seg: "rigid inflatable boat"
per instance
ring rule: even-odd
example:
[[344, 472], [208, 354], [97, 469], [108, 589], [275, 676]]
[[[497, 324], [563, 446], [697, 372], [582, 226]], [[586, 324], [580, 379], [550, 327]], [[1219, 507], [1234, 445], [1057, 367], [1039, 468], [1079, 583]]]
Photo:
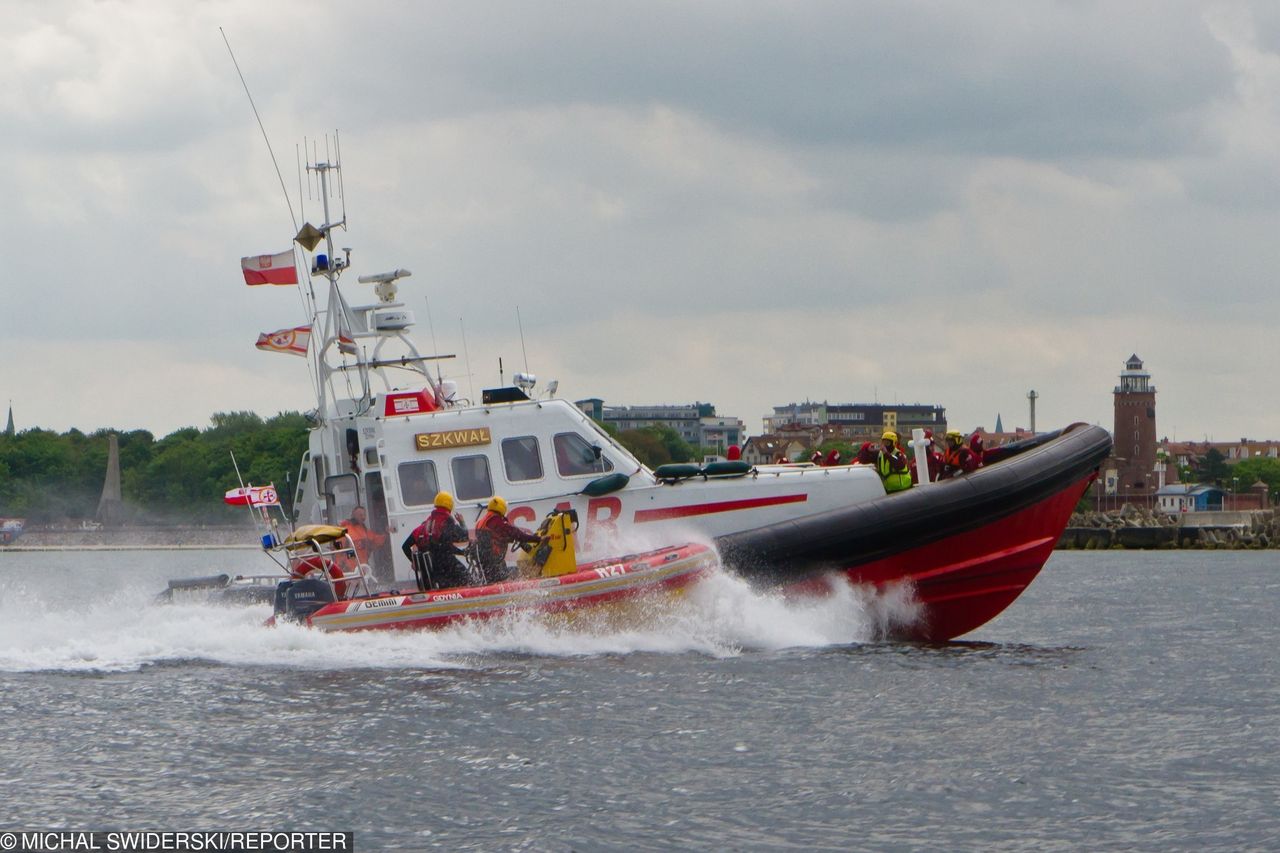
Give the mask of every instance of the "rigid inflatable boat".
[[352, 577], [363, 577], [359, 572], [335, 575], [327, 566], [298, 567], [291, 561], [293, 580], [281, 582], [276, 590], [275, 611], [270, 623], [285, 619], [326, 631], [349, 631], [391, 629], [438, 629], [462, 620], [484, 620], [525, 613], [558, 614], [652, 599], [660, 594], [678, 593], [713, 570], [719, 562], [713, 550], [704, 544], [686, 544], [577, 565], [574, 537], [578, 522], [573, 511], [553, 511], [539, 529], [539, 545], [529, 548], [529, 558], [517, 562], [518, 578], [497, 583], [411, 591], [390, 590], [369, 594]]
[[965, 634], [996, 616], [1028, 586], [1048, 559], [1071, 514], [1112, 447], [1110, 435], [1100, 427], [1080, 424], [1001, 447], [992, 463], [963, 476], [919, 486], [862, 503], [718, 537], [716, 541], [726, 568], [761, 583], [782, 585], [795, 593], [823, 593], [833, 575], [882, 588], [909, 583], [923, 611], [919, 623], [902, 628], [902, 637], [941, 642]]

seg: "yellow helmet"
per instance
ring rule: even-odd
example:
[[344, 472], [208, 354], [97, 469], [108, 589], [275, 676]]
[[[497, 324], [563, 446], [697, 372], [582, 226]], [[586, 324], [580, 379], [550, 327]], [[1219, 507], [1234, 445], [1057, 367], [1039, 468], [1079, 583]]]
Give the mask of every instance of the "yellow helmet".
[[896, 432], [887, 430], [882, 434], [882, 440], [891, 440], [896, 443], [898, 439]]
[[953, 439], [959, 442], [963, 442], [963, 434], [957, 430], [950, 430], [946, 432], [945, 436], [948, 441]]
[[441, 491], [437, 493], [434, 502], [434, 506], [443, 508], [447, 511], [451, 511], [454, 507], [454, 498], [448, 491]]
[[505, 499], [500, 496], [493, 496], [487, 504], [487, 509], [505, 516], [508, 507]]

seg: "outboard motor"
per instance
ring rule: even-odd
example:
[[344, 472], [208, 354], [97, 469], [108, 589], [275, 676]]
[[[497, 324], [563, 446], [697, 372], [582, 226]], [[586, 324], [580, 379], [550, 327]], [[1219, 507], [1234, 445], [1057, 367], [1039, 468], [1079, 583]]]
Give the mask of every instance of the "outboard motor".
[[331, 587], [326, 581], [316, 578], [306, 578], [298, 580], [282, 581], [276, 588], [274, 607], [275, 618], [301, 623], [305, 623], [311, 615], [328, 604], [336, 600]]

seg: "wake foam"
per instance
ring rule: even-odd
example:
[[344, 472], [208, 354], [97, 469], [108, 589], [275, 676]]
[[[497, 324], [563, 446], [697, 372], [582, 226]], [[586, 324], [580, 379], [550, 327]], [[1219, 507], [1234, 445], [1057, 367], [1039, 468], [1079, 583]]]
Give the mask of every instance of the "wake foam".
[[199, 663], [218, 665], [312, 669], [473, 669], [493, 665], [492, 656], [507, 654], [567, 657], [652, 653], [673, 654], [692, 653], [724, 658], [747, 652], [837, 646], [876, 641], [916, 619], [919, 611], [906, 587], [880, 595], [842, 581], [832, 581], [829, 596], [795, 599], [755, 590], [739, 578], [717, 571], [680, 597], [637, 602], [628, 608], [590, 610], [566, 617], [548, 617], [525, 613], [483, 622], [469, 622], [436, 632], [396, 631], [332, 634], [287, 624], [269, 628], [263, 624], [270, 612], [268, 608], [185, 603], [155, 604], [152, 589], [121, 589], [97, 599], [72, 601], [51, 594], [8, 596], [0, 604], [0, 672], [123, 672], [153, 665]]

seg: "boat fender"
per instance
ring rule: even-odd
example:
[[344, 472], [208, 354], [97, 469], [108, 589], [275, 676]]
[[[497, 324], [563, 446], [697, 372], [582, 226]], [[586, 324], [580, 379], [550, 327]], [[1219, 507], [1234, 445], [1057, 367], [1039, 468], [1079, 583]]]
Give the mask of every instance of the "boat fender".
[[704, 476], [731, 477], [744, 476], [752, 470], [752, 466], [748, 463], [740, 460], [711, 462], [704, 467], [702, 472]]
[[591, 497], [599, 497], [619, 490], [625, 487], [629, 481], [629, 475], [621, 472], [615, 472], [591, 481], [581, 490], [581, 494]]
[[303, 623], [315, 612], [335, 600], [331, 586], [323, 580], [316, 578], [305, 578], [300, 580], [282, 581], [276, 588], [274, 607], [274, 614], [277, 619], [283, 619], [294, 622]]
[[655, 478], [672, 481], [691, 478], [702, 474], [702, 469], [697, 464], [681, 463], [669, 463], [658, 467], [654, 472]]

